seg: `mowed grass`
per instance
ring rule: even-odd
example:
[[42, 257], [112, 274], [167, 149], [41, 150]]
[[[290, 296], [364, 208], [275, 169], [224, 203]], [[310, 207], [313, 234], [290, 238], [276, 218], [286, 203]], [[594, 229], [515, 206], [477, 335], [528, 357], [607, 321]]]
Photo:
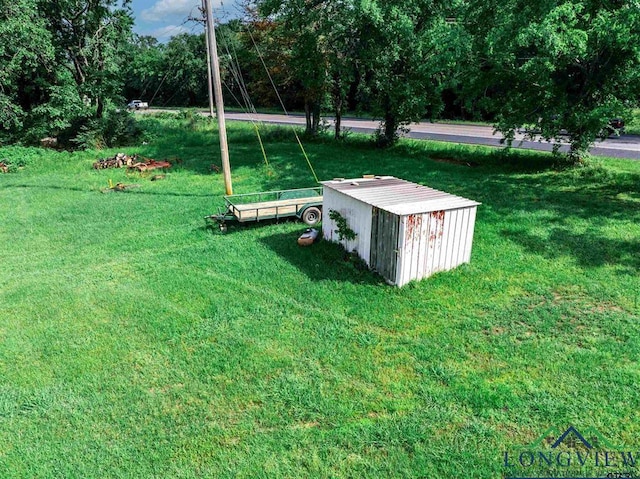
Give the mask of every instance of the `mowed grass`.
[[[640, 162], [607, 160], [588, 168], [560, 171], [550, 168], [550, 156], [406, 141], [391, 150], [377, 150], [356, 136], [341, 144], [325, 141], [307, 142], [305, 148], [321, 180], [372, 173], [396, 176], [480, 201], [471, 263], [400, 289], [387, 286], [380, 278], [347, 260], [338, 246], [324, 242], [302, 249], [295, 242], [305, 225], [296, 222], [232, 228], [226, 236], [206, 228], [203, 218], [223, 205], [223, 179], [209, 169], [220, 161], [215, 128], [193, 118], [189, 121], [146, 118], [151, 134], [146, 145], [122, 150], [158, 159], [181, 158], [162, 182], [116, 170], [93, 171], [92, 162], [118, 151], [71, 153], [12, 148], [0, 149], [0, 158], [23, 155], [28, 166], [0, 179], [0, 478], [249, 478], [354, 477], [488, 478], [505, 476], [503, 452], [531, 443], [548, 428], [595, 428], [612, 442], [636, 451], [640, 445], [640, 278]], [[290, 130], [263, 130], [270, 166], [265, 165], [251, 126], [232, 123], [229, 134], [235, 193], [312, 186], [314, 182]], [[109, 181], [141, 185], [126, 192], [103, 194]]]

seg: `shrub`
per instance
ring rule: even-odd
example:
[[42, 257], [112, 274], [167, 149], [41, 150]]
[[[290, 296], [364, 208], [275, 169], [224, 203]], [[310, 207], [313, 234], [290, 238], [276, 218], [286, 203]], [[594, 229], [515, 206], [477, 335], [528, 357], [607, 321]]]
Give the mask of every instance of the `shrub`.
[[210, 122], [210, 118], [199, 113], [198, 109], [188, 109], [180, 110], [178, 117], [181, 120], [185, 121], [186, 125], [190, 130], [195, 131], [199, 129], [201, 125], [204, 125]]
[[143, 132], [133, 115], [123, 110], [108, 110], [101, 119], [80, 117], [75, 120], [68, 131], [61, 134], [59, 138], [60, 145], [73, 146], [83, 149], [100, 149], [119, 146], [126, 146], [138, 142]]
[[42, 157], [43, 153], [42, 149], [35, 147], [13, 146], [0, 148], [0, 162], [6, 164], [9, 172], [14, 172], [19, 168], [32, 164]]

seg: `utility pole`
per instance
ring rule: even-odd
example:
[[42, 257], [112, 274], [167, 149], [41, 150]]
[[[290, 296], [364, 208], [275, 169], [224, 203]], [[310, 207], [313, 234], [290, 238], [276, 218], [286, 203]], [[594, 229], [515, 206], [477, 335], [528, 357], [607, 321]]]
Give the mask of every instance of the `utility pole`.
[[214, 23], [211, 4], [211, 0], [204, 0], [206, 15], [207, 40], [212, 73], [213, 73], [213, 85], [215, 93], [217, 120], [218, 119], [220, 139], [220, 145], [222, 164], [226, 194], [229, 195], [233, 194], [232, 188], [229, 159], [224, 107], [222, 95], [222, 88], [216, 40]]
[[[211, 66], [211, 58], [209, 42], [209, 34], [208, 29], [206, 26], [207, 21], [205, 16], [205, 31], [207, 54], [207, 64], [208, 84], [209, 106], [209, 113], [211, 118], [215, 117], [214, 116], [214, 99], [212, 79]], [[204, 16], [206, 11], [205, 4], [205, 0], [202, 0], [202, 12]]]

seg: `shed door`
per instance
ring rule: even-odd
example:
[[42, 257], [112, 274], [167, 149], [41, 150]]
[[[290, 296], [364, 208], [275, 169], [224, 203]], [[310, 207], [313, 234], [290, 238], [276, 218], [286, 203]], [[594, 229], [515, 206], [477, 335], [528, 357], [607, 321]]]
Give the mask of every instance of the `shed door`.
[[400, 220], [399, 216], [374, 207], [372, 210], [372, 228], [370, 258], [370, 266], [381, 275], [390, 282], [396, 283], [398, 243]]

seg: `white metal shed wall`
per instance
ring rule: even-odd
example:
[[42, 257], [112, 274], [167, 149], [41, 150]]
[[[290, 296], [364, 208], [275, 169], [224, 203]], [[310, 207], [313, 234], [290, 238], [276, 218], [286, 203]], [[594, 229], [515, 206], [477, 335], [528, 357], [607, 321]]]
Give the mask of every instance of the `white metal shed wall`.
[[[354, 251], [369, 265], [371, 233], [372, 206], [334, 190], [325, 187], [323, 194], [323, 217], [322, 226], [324, 239], [335, 242], [339, 242], [349, 252]], [[354, 231], [357, 235], [355, 240], [348, 241], [345, 239], [338, 241], [337, 224], [329, 218], [331, 209], [337, 211], [346, 219], [348, 227]]]
[[401, 216], [400, 242], [402, 242], [398, 258], [398, 269], [396, 279], [396, 285], [401, 286], [413, 280], [418, 280], [429, 276], [437, 272], [449, 270], [470, 261], [477, 206], [472, 206], [465, 208], [436, 211], [420, 214]]

